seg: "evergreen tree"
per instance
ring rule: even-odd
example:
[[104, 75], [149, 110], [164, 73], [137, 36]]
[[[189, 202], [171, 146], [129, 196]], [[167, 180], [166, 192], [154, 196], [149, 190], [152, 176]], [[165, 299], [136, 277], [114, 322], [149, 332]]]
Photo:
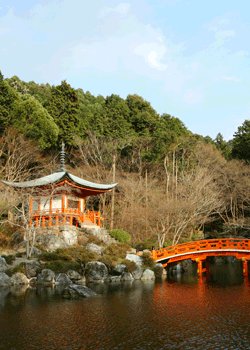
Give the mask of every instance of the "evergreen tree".
[[234, 133], [233, 141], [232, 156], [233, 158], [242, 159], [248, 162], [250, 161], [250, 120], [245, 120], [242, 125], [238, 127], [238, 131]]
[[120, 96], [112, 94], [112, 95], [107, 97], [105, 107], [106, 112], [104, 118], [104, 136], [111, 138], [117, 139], [126, 137], [133, 134], [132, 127], [131, 123], [129, 121], [130, 111], [126, 103]]
[[29, 96], [25, 97], [21, 100], [14, 102], [13, 107], [13, 112], [12, 123], [13, 127], [27, 137], [32, 139], [36, 141], [39, 146], [44, 149], [55, 145], [57, 141], [59, 130], [53, 119], [49, 114], [47, 110], [34, 98]]
[[8, 83], [3, 80], [0, 79], [0, 134], [4, 131], [6, 127], [7, 127], [12, 124], [11, 123], [13, 109], [13, 105], [15, 101], [20, 101], [21, 99], [17, 92], [12, 89], [8, 84]]
[[47, 101], [45, 102], [44, 106], [48, 111], [53, 118], [59, 129], [58, 142], [64, 141], [67, 145], [74, 145], [74, 136], [79, 134], [79, 120], [80, 106], [78, 96], [76, 90], [71, 87], [66, 81], [62, 81], [61, 85], [53, 86], [51, 90], [51, 95]]

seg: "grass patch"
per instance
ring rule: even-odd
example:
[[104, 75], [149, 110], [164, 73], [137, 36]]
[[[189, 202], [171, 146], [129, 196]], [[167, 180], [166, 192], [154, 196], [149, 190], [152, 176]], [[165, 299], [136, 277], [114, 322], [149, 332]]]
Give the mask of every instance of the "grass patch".
[[136, 270], [136, 263], [132, 261], [126, 259], [122, 261], [122, 265], [123, 264], [126, 266], [125, 271], [126, 272], [132, 273], [133, 272]]

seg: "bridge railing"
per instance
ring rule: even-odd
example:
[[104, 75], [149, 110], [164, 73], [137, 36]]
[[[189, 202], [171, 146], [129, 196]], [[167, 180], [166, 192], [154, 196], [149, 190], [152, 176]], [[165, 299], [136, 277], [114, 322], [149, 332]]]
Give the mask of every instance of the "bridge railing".
[[155, 260], [166, 258], [181, 254], [190, 253], [198, 251], [202, 251], [223, 250], [231, 249], [229, 250], [250, 250], [250, 240], [246, 239], [211, 239], [213, 240], [193, 241], [195, 242], [184, 243], [154, 251], [152, 251], [152, 255]]

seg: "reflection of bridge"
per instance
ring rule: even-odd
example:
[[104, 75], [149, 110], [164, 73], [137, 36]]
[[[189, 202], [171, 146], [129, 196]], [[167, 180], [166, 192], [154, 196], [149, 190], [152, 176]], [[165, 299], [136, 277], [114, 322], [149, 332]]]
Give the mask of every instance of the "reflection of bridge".
[[246, 239], [215, 239], [209, 240], [197, 241], [181, 244], [174, 246], [169, 247], [158, 250], [152, 250], [152, 256], [156, 262], [162, 263], [163, 266], [166, 267], [168, 263], [176, 263], [183, 260], [190, 259], [197, 262], [198, 266], [197, 272], [199, 276], [205, 271], [209, 272], [209, 266], [207, 262], [205, 268], [202, 267], [202, 263], [206, 262], [206, 258], [210, 256], [234, 256], [238, 259], [241, 259], [243, 262], [243, 275], [248, 277], [248, 260], [250, 260], [250, 240]]

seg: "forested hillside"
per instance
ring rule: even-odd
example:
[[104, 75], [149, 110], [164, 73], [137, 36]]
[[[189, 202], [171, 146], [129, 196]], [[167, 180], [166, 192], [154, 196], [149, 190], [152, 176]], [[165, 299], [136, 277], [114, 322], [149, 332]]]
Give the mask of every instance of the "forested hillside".
[[[0, 72], [0, 178], [12, 181], [20, 181], [44, 176], [53, 172], [59, 167], [59, 154], [61, 142], [65, 141], [67, 153], [67, 169], [72, 173], [91, 181], [106, 183], [120, 182], [116, 189], [114, 204], [112, 206], [111, 193], [89, 198], [88, 207], [102, 210], [104, 218], [104, 225], [108, 228], [120, 228], [130, 233], [134, 242], [157, 240], [160, 246], [195, 239], [204, 232], [206, 237], [214, 238], [219, 236], [250, 237], [250, 171], [248, 163], [250, 159], [250, 121], [246, 120], [235, 134], [233, 140], [226, 142], [220, 133], [213, 141], [209, 136], [205, 137], [195, 134], [188, 130], [181, 120], [166, 113], [160, 115], [151, 107], [150, 103], [137, 95], [129, 95], [124, 99], [117, 95], [94, 97], [90, 92], [72, 88], [65, 80], [59, 86], [53, 86], [22, 81], [16, 76], [6, 80]], [[0, 209], [2, 233], [13, 210], [20, 200], [16, 195], [10, 196], [5, 187], [1, 185], [1, 196]]]

